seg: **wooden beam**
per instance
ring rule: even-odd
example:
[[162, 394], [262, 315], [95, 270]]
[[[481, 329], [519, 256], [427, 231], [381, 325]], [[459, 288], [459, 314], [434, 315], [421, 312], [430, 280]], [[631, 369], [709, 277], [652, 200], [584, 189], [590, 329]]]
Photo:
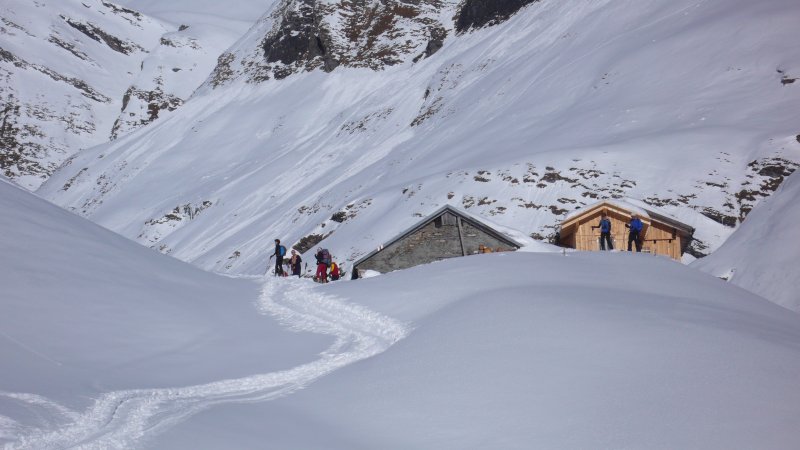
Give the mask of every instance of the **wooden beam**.
[[457, 216], [456, 215], [457, 220], [457, 224], [459, 236], [459, 239], [462, 252], [462, 256], [467, 256], [464, 243], [463, 236], [462, 221], [461, 217]]

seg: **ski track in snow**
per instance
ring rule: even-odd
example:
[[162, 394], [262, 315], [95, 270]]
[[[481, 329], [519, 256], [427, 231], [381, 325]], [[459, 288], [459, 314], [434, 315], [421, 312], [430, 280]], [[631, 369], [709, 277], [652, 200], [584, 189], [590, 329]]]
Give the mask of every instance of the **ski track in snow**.
[[267, 401], [287, 395], [344, 366], [380, 353], [407, 335], [408, 329], [404, 324], [358, 305], [346, 303], [324, 293], [306, 280], [266, 278], [258, 304], [259, 311], [274, 317], [292, 330], [332, 335], [336, 337], [335, 343], [320, 355], [320, 359], [286, 370], [177, 388], [123, 390], [105, 393], [85, 412], [79, 413], [35, 394], [0, 392], [0, 397], [25, 406], [45, 423], [39, 428], [24, 426], [9, 418], [0, 415], [0, 439], [9, 440], [4, 449], [61, 449], [65, 448], [98, 449], [141, 447], [147, 439], [152, 437], [196, 413], [220, 403], [253, 402]]

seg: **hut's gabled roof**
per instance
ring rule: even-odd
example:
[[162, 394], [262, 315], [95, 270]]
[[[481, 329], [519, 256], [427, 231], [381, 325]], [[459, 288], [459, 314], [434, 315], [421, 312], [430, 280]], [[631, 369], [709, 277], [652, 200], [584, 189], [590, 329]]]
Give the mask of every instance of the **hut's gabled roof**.
[[448, 212], [460, 218], [472, 226], [518, 250], [523, 245], [506, 235], [496, 230], [484, 222], [479, 218], [456, 208], [450, 205], [445, 205], [421, 220], [411, 227], [400, 233], [395, 237], [359, 259], [351, 265], [356, 268], [359, 264], [373, 256], [383, 249], [399, 241], [416, 232], [446, 212]]
[[562, 223], [561, 228], [561, 233], [568, 233], [581, 217], [592, 214], [600, 209], [606, 209], [626, 216], [630, 216], [635, 213], [647, 225], [654, 221], [670, 226], [683, 233], [690, 235], [694, 233], [694, 228], [681, 222], [664, 211], [638, 200], [630, 198], [625, 198], [621, 199], [605, 199], [574, 211], [567, 216]]

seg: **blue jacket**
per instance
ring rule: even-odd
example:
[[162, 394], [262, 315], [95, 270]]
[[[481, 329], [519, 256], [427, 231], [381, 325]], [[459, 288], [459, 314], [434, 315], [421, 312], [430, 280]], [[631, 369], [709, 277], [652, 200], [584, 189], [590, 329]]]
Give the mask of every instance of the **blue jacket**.
[[610, 220], [607, 218], [605, 219], [601, 219], [599, 224], [600, 230], [603, 233], [610, 233], [611, 229], [611, 224]]
[[630, 225], [630, 230], [633, 231], [637, 232], [641, 232], [643, 228], [643, 224], [640, 219], [636, 218], [635, 218], [631, 220]]

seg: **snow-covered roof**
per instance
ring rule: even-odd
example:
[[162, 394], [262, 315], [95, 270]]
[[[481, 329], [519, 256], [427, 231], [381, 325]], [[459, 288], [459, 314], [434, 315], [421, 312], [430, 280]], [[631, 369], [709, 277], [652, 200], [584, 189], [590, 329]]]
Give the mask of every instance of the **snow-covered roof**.
[[668, 224], [673, 227], [685, 230], [691, 234], [694, 230], [694, 228], [680, 221], [661, 209], [645, 203], [637, 199], [627, 197], [618, 199], [605, 199], [576, 210], [567, 215], [562, 224], [562, 228], [569, 226], [572, 221], [581, 216], [591, 211], [607, 206], [613, 207], [627, 212], [631, 215], [636, 214], [645, 222], [649, 222], [653, 220]]
[[577, 209], [567, 215], [564, 220], [564, 223], [570, 222], [575, 218], [584, 214], [589, 211], [594, 209], [601, 205], [610, 205], [636, 214], [643, 218], [649, 218], [647, 210], [628, 200], [634, 200], [627, 198], [621, 199], [607, 199], [591, 204], [579, 209]]
[[403, 231], [387, 242], [381, 245], [376, 249], [365, 255], [353, 263], [354, 267], [373, 256], [384, 248], [389, 246], [415, 232], [446, 212], [449, 212], [465, 220], [475, 227], [492, 236], [516, 248], [521, 248], [524, 244], [502, 232], [497, 230], [493, 224], [489, 224], [486, 220], [477, 216], [470, 214], [451, 205], [448, 204], [441, 207], [412, 226]]

